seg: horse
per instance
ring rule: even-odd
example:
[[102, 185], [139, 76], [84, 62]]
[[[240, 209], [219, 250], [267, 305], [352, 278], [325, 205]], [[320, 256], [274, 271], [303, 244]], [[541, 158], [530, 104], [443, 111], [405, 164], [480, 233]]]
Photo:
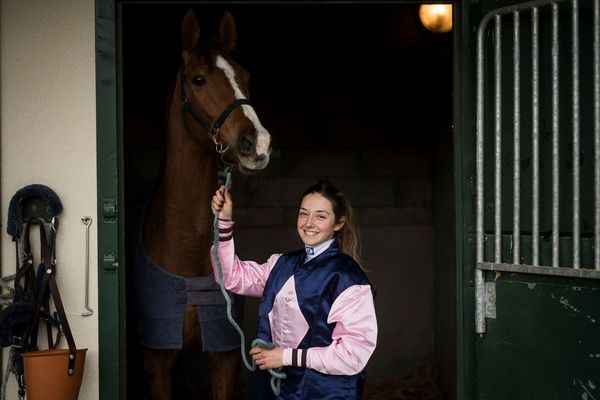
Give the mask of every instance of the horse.
[[[175, 81], [167, 109], [164, 171], [155, 192], [146, 203], [138, 237], [143, 248], [140, 253], [152, 270], [136, 257], [135, 278], [141, 282], [136, 289], [136, 312], [139, 325], [145, 325], [138, 329], [149, 394], [153, 400], [170, 399], [172, 394], [172, 374], [174, 365], [183, 352], [196, 346], [206, 346], [205, 329], [215, 321], [206, 321], [206, 315], [216, 310], [221, 317], [226, 318], [224, 302], [216, 298], [215, 284], [209, 255], [213, 234], [213, 218], [210, 208], [210, 201], [217, 187], [217, 178], [222, 162], [233, 164], [243, 171], [261, 170], [268, 165], [270, 150], [270, 134], [263, 126], [248, 99], [248, 72], [231, 58], [230, 53], [235, 47], [237, 37], [236, 24], [231, 14], [226, 11], [221, 19], [217, 34], [213, 37], [204, 32], [194, 11], [190, 9], [184, 17], [181, 26], [182, 62]], [[212, 400], [232, 399], [240, 363], [238, 337], [235, 349], [207, 350]], [[172, 328], [178, 337], [155, 344], [148, 336], [152, 331], [159, 337]], [[205, 294], [204, 303], [209, 311], [186, 301], [191, 292]], [[169, 309], [166, 316], [160, 314], [165, 302], [174, 299], [176, 305]], [[159, 283], [144, 280], [151, 275], [159, 276]], [[198, 282], [201, 287], [189, 288], [189, 283]], [[174, 284], [170, 287], [161, 287], [167, 281]]]

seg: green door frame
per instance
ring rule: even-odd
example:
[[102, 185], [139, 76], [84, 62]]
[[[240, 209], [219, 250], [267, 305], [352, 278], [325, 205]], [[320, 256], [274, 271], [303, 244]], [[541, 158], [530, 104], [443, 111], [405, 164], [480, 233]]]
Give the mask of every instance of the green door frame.
[[475, 104], [474, 94], [475, 70], [475, 36], [472, 30], [471, 16], [473, 12], [473, 1], [454, 2], [453, 81], [453, 127], [455, 215], [455, 237], [456, 257], [455, 261], [456, 319], [456, 399], [469, 400], [474, 398], [474, 342], [475, 328], [474, 321], [475, 309], [473, 279], [474, 249], [466, 235], [474, 230], [474, 213], [471, 206], [472, 200], [465, 195], [471, 192], [471, 173], [475, 170], [474, 145], [475, 120], [474, 116]]
[[[125, 323], [126, 317], [124, 255], [124, 221], [120, 211], [124, 203], [122, 171], [123, 166], [120, 76], [121, 64], [119, 36], [120, 22], [119, 8], [122, 3], [145, 2], [132, 0], [95, 0], [96, 87], [97, 139], [98, 240], [99, 388], [99, 400], [126, 399], [126, 346]], [[468, 239], [464, 235], [471, 230], [474, 219], [472, 212], [463, 202], [463, 196], [471, 189], [466, 173], [474, 170], [474, 154], [464, 152], [473, 146], [465, 142], [470, 138], [462, 132], [468, 127], [474, 133], [474, 100], [469, 94], [473, 93], [474, 61], [473, 43], [469, 20], [471, 1], [442, 1], [454, 5], [453, 84], [454, 145], [456, 238], [456, 291], [457, 329], [456, 333], [457, 355], [457, 387], [456, 398], [467, 400], [473, 398], [473, 387], [472, 383], [474, 347], [474, 296], [471, 285], [467, 291], [465, 283], [472, 280], [474, 262], [469, 257]], [[417, 0], [412, 3], [427, 2]]]
[[96, 24], [95, 29], [96, 61], [97, 161], [98, 217], [98, 264], [99, 371], [99, 398], [103, 400], [126, 399], [125, 310], [125, 279], [124, 268], [118, 268], [124, 265], [123, 258], [124, 240], [122, 216], [119, 212], [119, 205], [123, 204], [122, 179], [119, 179], [122, 162], [122, 141], [120, 125], [121, 118], [120, 114], [119, 69], [119, 44], [117, 40], [118, 16], [118, 0], [96, 0]]

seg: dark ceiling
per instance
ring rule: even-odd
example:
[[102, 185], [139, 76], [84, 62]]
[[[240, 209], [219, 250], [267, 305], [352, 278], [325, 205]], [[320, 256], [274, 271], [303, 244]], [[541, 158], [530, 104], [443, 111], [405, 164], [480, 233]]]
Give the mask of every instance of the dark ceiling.
[[[363, 141], [366, 131], [372, 144], [430, 146], [436, 135], [435, 119], [432, 115], [432, 107], [450, 97], [451, 85], [451, 52], [452, 34], [437, 35], [427, 31], [419, 24], [417, 4], [327, 3], [284, 3], [270, 4], [227, 4], [237, 23], [239, 40], [232, 56], [252, 74], [251, 87], [252, 100], [264, 124], [272, 133], [274, 146], [292, 145], [302, 140], [323, 145], [353, 145]], [[165, 99], [179, 66], [180, 55], [179, 32], [181, 21], [190, 6], [178, 4], [131, 4], [123, 4], [122, 15], [124, 110], [126, 137], [142, 130], [149, 143], [153, 143], [152, 136], [160, 134]], [[224, 10], [222, 6], [201, 5], [195, 8], [207, 31], [215, 29]]]

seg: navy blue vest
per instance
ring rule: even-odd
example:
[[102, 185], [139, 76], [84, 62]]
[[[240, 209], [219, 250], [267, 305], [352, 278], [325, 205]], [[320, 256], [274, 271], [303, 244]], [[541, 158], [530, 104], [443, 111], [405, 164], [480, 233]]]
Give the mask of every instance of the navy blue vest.
[[[304, 264], [305, 254], [304, 249], [282, 255], [277, 262], [266, 283], [258, 314], [258, 330], [257, 337], [267, 341], [272, 340], [268, 314], [272, 309], [276, 295], [293, 274], [300, 308], [310, 328], [298, 348], [325, 347], [332, 343], [332, 334], [335, 324], [328, 324], [327, 320], [332, 304], [343, 291], [354, 285], [370, 285], [365, 273], [351, 257], [339, 251], [336, 240], [330, 247], [317, 257]], [[269, 385], [270, 373], [258, 370], [254, 373], [253, 386], [253, 399], [317, 400], [334, 399], [359, 399], [365, 373], [350, 376], [328, 375], [309, 368], [293, 367], [284, 367], [287, 378], [282, 381], [281, 393], [277, 398], [273, 394]]]

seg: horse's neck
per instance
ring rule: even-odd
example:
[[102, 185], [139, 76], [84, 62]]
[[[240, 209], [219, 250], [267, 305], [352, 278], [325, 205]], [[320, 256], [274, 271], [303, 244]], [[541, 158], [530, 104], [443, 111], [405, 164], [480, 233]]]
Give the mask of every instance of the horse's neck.
[[199, 276], [208, 275], [212, 270], [209, 260], [209, 250], [212, 243], [212, 214], [210, 208], [210, 202], [216, 186], [218, 166], [216, 157], [207, 144], [203, 145], [193, 138], [184, 125], [177, 87], [174, 94], [168, 122], [166, 162], [165, 171], [158, 190], [149, 203], [146, 212], [144, 228], [144, 242], [147, 254], [156, 262], [168, 271], [181, 276]]

